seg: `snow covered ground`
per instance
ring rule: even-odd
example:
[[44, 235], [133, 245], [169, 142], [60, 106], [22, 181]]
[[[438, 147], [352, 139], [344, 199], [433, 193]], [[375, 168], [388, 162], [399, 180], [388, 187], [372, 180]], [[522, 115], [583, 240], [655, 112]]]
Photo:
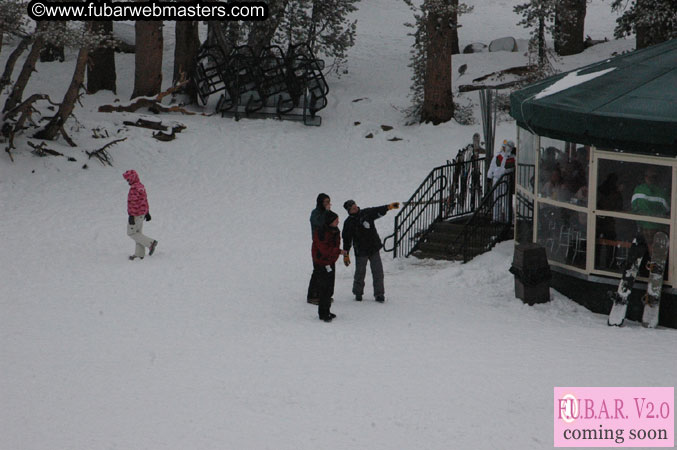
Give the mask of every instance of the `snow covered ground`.
[[[513, 242], [507, 242], [467, 264], [395, 259], [384, 253], [387, 303], [354, 302], [350, 291], [352, 270], [338, 265], [333, 324], [322, 323], [304, 299], [311, 270], [308, 216], [318, 192], [328, 192], [342, 221], [347, 217], [340, 204], [352, 197], [363, 207], [406, 200], [431, 169], [454, 156], [480, 126], [404, 126], [409, 83], [407, 30], [402, 24], [412, 18], [404, 3], [389, 0], [372, 0], [360, 3], [357, 44], [351, 53], [349, 74], [330, 81], [330, 103], [319, 129], [295, 123], [196, 116], [162, 116], [162, 120], [182, 122], [189, 127], [170, 143], [154, 141], [149, 130], [122, 127], [122, 120], [136, 120], [140, 114], [98, 114], [95, 107], [118, 98], [126, 102], [132, 90], [133, 55], [118, 55], [119, 96], [103, 93], [83, 98], [84, 106], [76, 108], [80, 131], [72, 134], [80, 146], [49, 145], [77, 159], [38, 158], [24, 150], [14, 151], [15, 163], [0, 155], [0, 430], [0, 450], [182, 449], [540, 449], [552, 447], [553, 386], [672, 386], [677, 368], [676, 330], [645, 330], [633, 322], [620, 329], [606, 327], [605, 320], [555, 292], [550, 303], [529, 308], [514, 297], [510, 266]], [[156, 255], [141, 261], [127, 261], [134, 245], [126, 235], [126, 185], [121, 173], [136, 168], [147, 188], [153, 219], [144, 229], [160, 242]], [[490, 7], [483, 3], [462, 22], [461, 45], [506, 36], [527, 37], [510, 8], [516, 1], [504, 1]], [[61, 99], [75, 61], [72, 53], [66, 63], [40, 64], [29, 88]], [[521, 53], [462, 55], [454, 58], [454, 67], [468, 62], [467, 79], [527, 61]], [[560, 62], [571, 69], [633, 47], [632, 40], [604, 43]], [[607, 1], [594, 0], [586, 19], [592, 38], [610, 37], [614, 25]], [[84, 154], [117, 137], [129, 138], [111, 149], [114, 167], [104, 167]], [[391, 234], [394, 212], [377, 222], [381, 237]], [[500, 123], [497, 138], [515, 138], [514, 123]], [[171, 74], [171, 30], [167, 29], [166, 73]], [[94, 127], [104, 128], [111, 138], [91, 139]], [[2, 65], [9, 51], [5, 46], [0, 57]], [[383, 133], [381, 124], [395, 127]]]

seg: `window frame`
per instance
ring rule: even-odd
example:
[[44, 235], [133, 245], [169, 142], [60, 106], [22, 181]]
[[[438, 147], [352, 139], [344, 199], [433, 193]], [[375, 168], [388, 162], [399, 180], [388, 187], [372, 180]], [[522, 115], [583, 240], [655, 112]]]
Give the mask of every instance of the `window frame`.
[[[620, 279], [621, 274], [595, 268], [596, 234], [597, 220], [598, 216], [603, 216], [636, 221], [644, 221], [669, 225], [669, 255], [677, 255], [677, 240], [674, 236], [677, 224], [677, 159], [673, 159], [650, 155], [641, 155], [618, 151], [601, 150], [591, 145], [588, 157], [588, 206], [577, 205], [567, 202], [563, 202], [539, 196], [540, 188], [539, 174], [540, 168], [540, 156], [536, 154], [534, 173], [534, 193], [522, 186], [516, 181], [515, 186], [516, 191], [533, 202], [533, 231], [532, 242], [538, 242], [539, 220], [541, 205], [555, 206], [587, 214], [587, 235], [586, 260], [584, 269], [548, 259], [550, 265], [586, 275], [592, 275]], [[672, 175], [671, 184], [670, 217], [666, 218], [615, 211], [597, 210], [597, 197], [598, 165], [601, 160], [610, 160], [670, 167]], [[668, 277], [664, 284], [672, 288], [675, 284], [675, 277], [677, 273], [677, 264], [668, 264]], [[517, 126], [518, 150], [522, 139], [521, 133], [525, 132], [536, 137], [536, 152], [540, 149], [542, 136], [534, 134], [527, 130]], [[515, 223], [514, 239], [517, 243], [517, 227]], [[646, 277], [639, 277], [638, 281], [647, 281]], [[519, 149], [518, 151], [517, 167], [519, 167]], [[577, 145], [587, 145], [579, 143], [573, 143]], [[568, 146], [568, 142], [562, 141]]]

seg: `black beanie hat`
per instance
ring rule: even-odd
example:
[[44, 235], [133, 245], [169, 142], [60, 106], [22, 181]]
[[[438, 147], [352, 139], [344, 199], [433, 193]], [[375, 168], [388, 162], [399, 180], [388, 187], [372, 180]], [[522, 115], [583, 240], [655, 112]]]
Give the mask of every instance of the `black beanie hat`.
[[346, 200], [348, 201], [344, 202], [343, 207], [349, 212], [351, 207], [356, 204], [354, 200]]
[[338, 218], [338, 215], [332, 211], [331, 212], [330, 210], [326, 212], [325, 217], [325, 224], [329, 226], [330, 225], [334, 222], [334, 220]]
[[316, 203], [317, 208], [323, 208], [323, 203], [325, 199], [329, 199], [330, 198], [327, 194], [323, 193], [321, 193], [317, 196]]

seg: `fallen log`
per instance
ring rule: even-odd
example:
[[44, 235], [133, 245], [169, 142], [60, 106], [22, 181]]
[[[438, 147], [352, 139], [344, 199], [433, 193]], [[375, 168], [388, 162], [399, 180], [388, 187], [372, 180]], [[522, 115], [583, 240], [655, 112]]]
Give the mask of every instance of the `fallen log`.
[[136, 122], [126, 121], [123, 122], [124, 125], [145, 128], [154, 130], [159, 131], [167, 131], [169, 127], [162, 125], [162, 122], [155, 122], [144, 119], [139, 118]]

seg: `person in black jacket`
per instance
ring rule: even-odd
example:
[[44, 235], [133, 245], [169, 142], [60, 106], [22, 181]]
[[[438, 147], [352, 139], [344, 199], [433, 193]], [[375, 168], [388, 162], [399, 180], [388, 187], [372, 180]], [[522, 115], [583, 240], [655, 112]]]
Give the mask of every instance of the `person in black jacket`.
[[385, 301], [383, 268], [380, 256], [380, 251], [382, 244], [374, 223], [375, 220], [385, 215], [389, 210], [399, 208], [398, 202], [378, 207], [360, 209], [353, 200], [347, 200], [343, 206], [350, 215], [345, 221], [342, 233], [344, 252], [344, 265], [350, 266], [349, 252], [352, 245], [355, 250], [356, 264], [352, 291], [357, 301], [362, 301], [364, 290], [367, 263], [370, 263], [373, 281], [374, 294], [376, 301], [383, 303]]
[[[310, 218], [311, 230], [311, 237], [312, 239], [316, 231], [324, 226], [326, 213], [331, 210], [331, 199], [326, 193], [321, 193], [317, 196], [316, 203], [316, 207], [311, 212]], [[318, 305], [319, 301], [319, 293], [316, 284], [317, 280], [316, 275], [316, 271], [314, 270], [309, 283], [307, 298], [307, 303]]]

